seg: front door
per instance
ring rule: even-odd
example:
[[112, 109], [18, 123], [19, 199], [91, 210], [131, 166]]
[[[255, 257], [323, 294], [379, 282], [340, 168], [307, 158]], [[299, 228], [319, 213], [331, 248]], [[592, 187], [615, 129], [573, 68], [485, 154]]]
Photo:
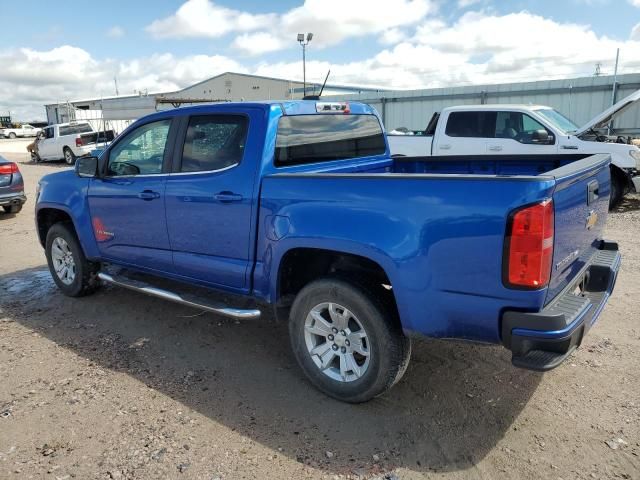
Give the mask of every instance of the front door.
[[43, 129], [43, 138], [39, 141], [37, 146], [39, 155], [41, 159], [49, 159], [53, 157], [55, 152], [54, 147], [54, 127], [50, 126]]
[[[558, 152], [557, 142], [552, 133], [535, 119], [523, 112], [506, 111], [495, 112], [496, 117], [494, 135], [487, 141], [487, 153], [493, 155], [535, 155], [554, 154]], [[539, 136], [540, 131], [548, 136], [542, 140]]]
[[[249, 116], [217, 114], [189, 117], [179, 160], [167, 180], [166, 193], [167, 223], [176, 273], [197, 281], [234, 290], [242, 291], [247, 287], [246, 282], [251, 255], [251, 220], [253, 191], [261, 140], [249, 128]], [[251, 153], [256, 158], [248, 158]]]
[[170, 162], [170, 145], [171, 119], [162, 119], [139, 126], [111, 146], [107, 154], [106, 173], [104, 177], [92, 179], [89, 189], [88, 198], [94, 232], [102, 258], [115, 263], [159, 271], [171, 272], [173, 266], [167, 230], [164, 199], [166, 179], [166, 167]]

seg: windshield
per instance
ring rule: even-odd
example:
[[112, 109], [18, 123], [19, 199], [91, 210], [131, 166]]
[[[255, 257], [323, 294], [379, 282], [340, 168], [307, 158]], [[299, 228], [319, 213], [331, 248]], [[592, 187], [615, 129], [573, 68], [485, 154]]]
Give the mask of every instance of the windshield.
[[542, 116], [548, 121], [561, 130], [566, 133], [570, 132], [574, 132], [580, 128], [569, 119], [565, 116], [559, 112], [553, 109], [540, 109], [535, 112]]

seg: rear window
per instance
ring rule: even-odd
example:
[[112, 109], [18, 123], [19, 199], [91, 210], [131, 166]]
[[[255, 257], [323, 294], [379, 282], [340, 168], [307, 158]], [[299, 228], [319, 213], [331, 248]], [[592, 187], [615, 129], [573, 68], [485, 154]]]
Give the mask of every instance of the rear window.
[[445, 132], [447, 136], [456, 137], [493, 138], [495, 133], [496, 118], [497, 112], [481, 111], [469, 111], [465, 112], [454, 112], [450, 113], [447, 123]]
[[92, 127], [88, 124], [83, 124], [72, 125], [62, 126], [59, 127], [59, 136], [73, 135], [82, 133], [86, 133], [93, 132]]
[[283, 116], [279, 121], [276, 143], [275, 160], [275, 166], [285, 166], [370, 156], [384, 154], [386, 150], [384, 135], [377, 117], [373, 115], [355, 115], [320, 114], [312, 115]]

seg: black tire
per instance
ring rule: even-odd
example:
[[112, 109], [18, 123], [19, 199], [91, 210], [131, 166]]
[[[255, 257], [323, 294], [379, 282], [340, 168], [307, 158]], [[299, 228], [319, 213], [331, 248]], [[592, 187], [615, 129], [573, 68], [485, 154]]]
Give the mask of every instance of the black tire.
[[13, 132], [10, 132], [8, 136], [10, 139], [14, 139], [18, 136]]
[[5, 213], [10, 214], [15, 214], [19, 213], [22, 209], [22, 203], [17, 205], [3, 206]]
[[[408, 365], [411, 351], [411, 341], [403, 333], [394, 310], [383, 301], [384, 296], [380, 292], [376, 294], [372, 288], [339, 278], [325, 278], [313, 282], [304, 287], [297, 295], [290, 311], [289, 326], [290, 338], [295, 357], [303, 371], [314, 386], [326, 394], [341, 401], [352, 403], [365, 402], [385, 392], [401, 379]], [[326, 302], [337, 303], [352, 312], [366, 332], [369, 354], [369, 364], [362, 376], [347, 382], [334, 379], [324, 373], [314, 361], [305, 341], [305, 321], [313, 308]]]
[[[45, 247], [45, 252], [50, 272], [58, 288], [66, 295], [72, 297], [80, 297], [93, 293], [99, 285], [99, 281], [96, 275], [99, 269], [99, 264], [87, 260], [72, 227], [65, 223], [56, 223], [47, 232]], [[75, 266], [75, 275], [73, 281], [69, 284], [64, 283], [57, 273], [54, 267], [54, 262], [52, 258], [52, 247], [53, 243], [58, 237], [66, 242], [71, 252]]]
[[69, 165], [75, 165], [76, 159], [76, 157], [72, 150], [68, 147], [64, 147], [63, 150], [63, 155], [65, 162]]
[[616, 167], [611, 167], [611, 187], [609, 209], [612, 210], [620, 203], [624, 195], [625, 191], [625, 179], [623, 174], [618, 171]]

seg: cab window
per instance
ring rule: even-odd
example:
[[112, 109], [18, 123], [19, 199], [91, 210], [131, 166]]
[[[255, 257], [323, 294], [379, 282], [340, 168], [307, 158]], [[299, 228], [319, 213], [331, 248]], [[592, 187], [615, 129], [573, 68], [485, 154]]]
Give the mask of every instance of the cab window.
[[551, 133], [539, 122], [525, 113], [519, 112], [499, 111], [497, 115], [495, 126], [495, 138], [511, 139], [524, 144], [538, 144], [536, 133], [541, 130], [546, 132], [551, 138]]
[[163, 160], [170, 127], [172, 121], [168, 119], [142, 125], [131, 132], [122, 140], [116, 144], [109, 154], [108, 175], [113, 176], [124, 176], [158, 174], [162, 172]]
[[247, 134], [247, 120], [245, 116], [229, 115], [216, 115], [212, 116], [194, 116], [190, 118], [183, 150], [181, 172], [215, 171], [239, 164], [243, 157]]

